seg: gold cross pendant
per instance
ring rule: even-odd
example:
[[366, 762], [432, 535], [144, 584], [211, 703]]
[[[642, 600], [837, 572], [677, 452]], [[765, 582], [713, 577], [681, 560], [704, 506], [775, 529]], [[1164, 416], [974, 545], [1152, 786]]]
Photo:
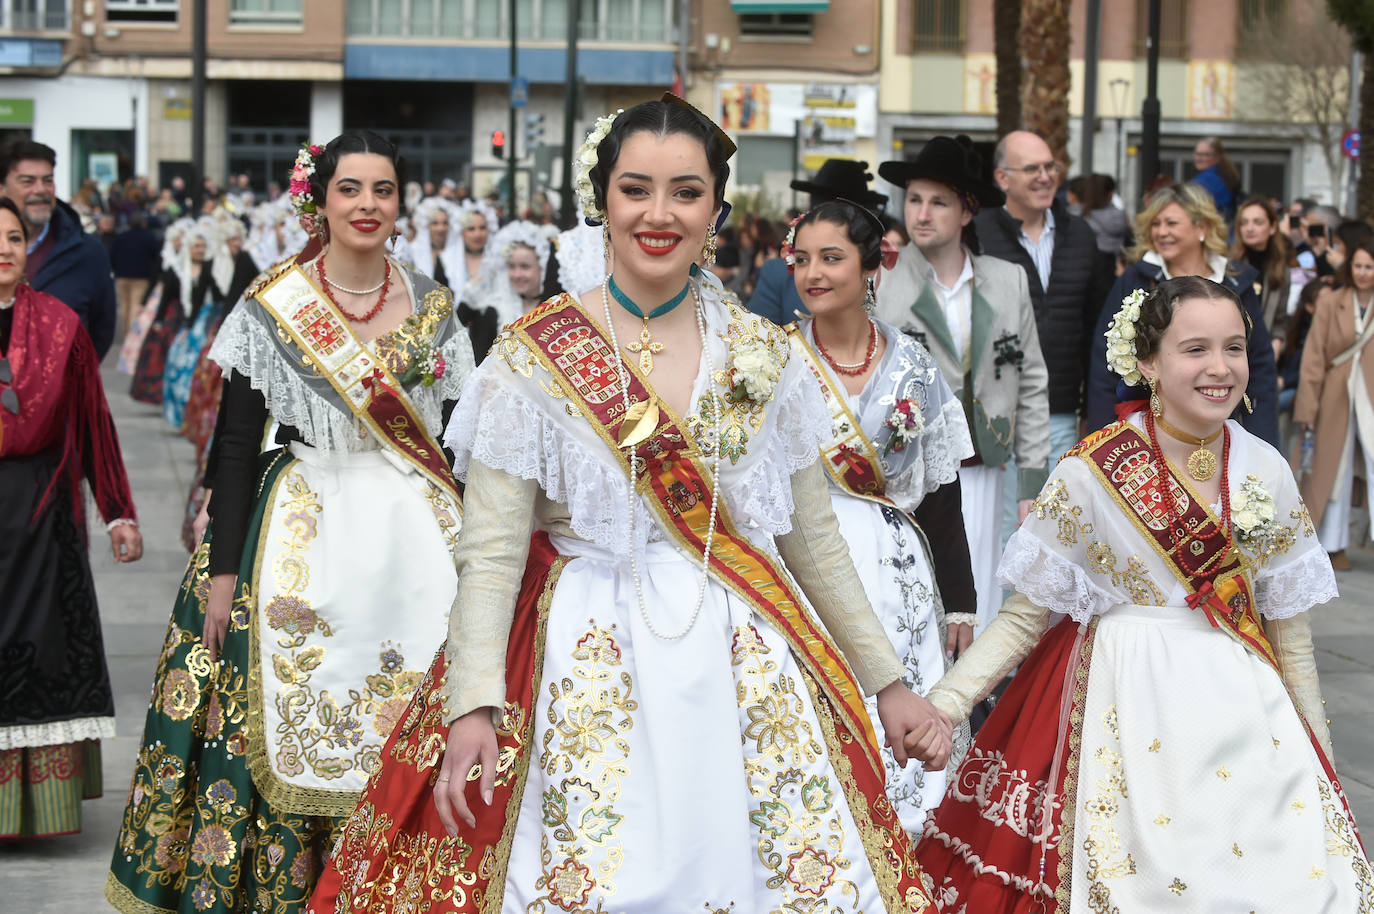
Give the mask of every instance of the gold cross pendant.
[[645, 317], [639, 341], [626, 344], [626, 350], [639, 356], [639, 368], [646, 375], [651, 374], [653, 367], [653, 355], [662, 352], [664, 348], [663, 344], [652, 339], [649, 326], [649, 319]]

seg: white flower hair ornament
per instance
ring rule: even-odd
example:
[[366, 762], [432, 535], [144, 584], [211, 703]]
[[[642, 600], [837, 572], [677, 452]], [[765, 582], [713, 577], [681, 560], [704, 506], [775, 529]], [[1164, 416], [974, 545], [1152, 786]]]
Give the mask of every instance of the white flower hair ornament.
[[1144, 289], [1136, 289], [1124, 298], [1105, 335], [1107, 342], [1106, 358], [1108, 367], [1119, 375], [1131, 386], [1143, 383], [1143, 377], [1139, 369], [1135, 340], [1137, 335], [1136, 324], [1140, 316], [1141, 306], [1148, 294]]
[[599, 225], [604, 221], [605, 215], [597, 205], [594, 187], [589, 173], [598, 161], [597, 152], [599, 144], [608, 134], [616, 118], [623, 113], [623, 109], [617, 109], [615, 113], [604, 115], [598, 118], [579, 149], [574, 161], [574, 190], [588, 225]]

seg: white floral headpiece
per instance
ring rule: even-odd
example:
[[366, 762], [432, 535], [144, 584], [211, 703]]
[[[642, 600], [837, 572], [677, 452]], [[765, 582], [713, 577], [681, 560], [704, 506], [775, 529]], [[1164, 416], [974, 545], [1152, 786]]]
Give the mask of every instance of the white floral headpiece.
[[295, 160], [289, 182], [289, 195], [293, 208], [308, 234], [315, 234], [317, 223], [317, 206], [313, 197], [310, 180], [316, 170], [316, 159], [324, 150], [323, 146], [316, 144], [303, 144]]
[[1131, 385], [1141, 384], [1143, 377], [1138, 366], [1138, 359], [1135, 342], [1137, 333], [1135, 325], [1140, 315], [1141, 305], [1148, 293], [1142, 289], [1136, 289], [1123, 299], [1121, 307], [1113, 318], [1105, 335], [1107, 342], [1106, 360], [1109, 367]]
[[605, 215], [597, 205], [594, 188], [590, 175], [592, 169], [598, 163], [597, 150], [600, 143], [607, 135], [616, 117], [623, 113], [623, 109], [617, 109], [615, 113], [604, 115], [598, 118], [579, 149], [574, 161], [574, 189], [585, 217], [589, 222], [598, 223], [604, 221]]

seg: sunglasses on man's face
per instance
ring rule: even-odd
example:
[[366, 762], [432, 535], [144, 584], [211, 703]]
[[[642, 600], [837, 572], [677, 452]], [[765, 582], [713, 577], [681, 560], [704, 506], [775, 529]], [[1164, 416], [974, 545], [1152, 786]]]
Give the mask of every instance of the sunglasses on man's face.
[[13, 371], [6, 357], [0, 356], [0, 384], [6, 385], [5, 389], [0, 390], [0, 406], [7, 410], [14, 415], [18, 415], [20, 410], [19, 401], [16, 391], [12, 388], [13, 380]]

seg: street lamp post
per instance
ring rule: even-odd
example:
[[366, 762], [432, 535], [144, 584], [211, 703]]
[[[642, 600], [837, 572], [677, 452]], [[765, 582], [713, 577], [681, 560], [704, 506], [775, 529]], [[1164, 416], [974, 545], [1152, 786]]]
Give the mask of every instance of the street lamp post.
[[1115, 160], [1117, 185], [1124, 188], [1126, 166], [1125, 155], [1124, 115], [1129, 101], [1131, 81], [1121, 77], [1110, 80], [1109, 87], [1112, 98], [1116, 124], [1116, 153]]

